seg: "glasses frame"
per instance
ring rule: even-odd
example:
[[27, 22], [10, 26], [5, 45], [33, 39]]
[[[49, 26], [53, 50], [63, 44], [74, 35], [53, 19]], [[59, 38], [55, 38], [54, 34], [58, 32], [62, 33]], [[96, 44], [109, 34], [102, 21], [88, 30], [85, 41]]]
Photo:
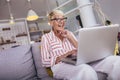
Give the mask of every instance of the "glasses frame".
[[63, 17], [65, 18], [58, 18], [50, 19], [50, 21], [55, 21], [59, 22], [60, 21], [67, 20], [67, 17]]

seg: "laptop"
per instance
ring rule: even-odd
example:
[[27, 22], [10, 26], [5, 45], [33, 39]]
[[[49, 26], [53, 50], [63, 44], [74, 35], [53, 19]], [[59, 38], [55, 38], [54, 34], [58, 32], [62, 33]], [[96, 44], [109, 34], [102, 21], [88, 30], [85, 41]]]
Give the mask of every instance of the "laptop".
[[63, 62], [71, 64], [77, 65], [85, 63], [89, 63], [103, 59], [108, 56], [113, 55], [114, 55], [114, 51], [116, 42], [119, 29], [119, 25], [115, 24], [116, 25], [104, 26], [97, 27], [87, 28], [83, 28], [79, 30], [78, 43], [78, 47], [77, 56], [70, 56], [63, 59], [62, 60]]

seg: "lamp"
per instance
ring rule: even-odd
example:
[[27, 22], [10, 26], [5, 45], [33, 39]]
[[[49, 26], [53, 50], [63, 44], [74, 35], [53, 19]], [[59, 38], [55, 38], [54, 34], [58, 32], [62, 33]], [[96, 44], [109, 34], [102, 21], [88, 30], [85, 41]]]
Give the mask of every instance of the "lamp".
[[9, 11], [10, 18], [9, 23], [11, 24], [15, 24], [14, 18], [12, 12], [11, 11], [10, 0], [7, 0], [8, 7]]
[[15, 24], [14, 18], [10, 13], [10, 19], [9, 23], [11, 24]]
[[40, 17], [34, 12], [36, 11], [32, 10], [31, 5], [31, 0], [28, 0], [29, 5], [30, 9], [29, 9], [27, 17], [27, 21], [33, 21], [38, 19]]

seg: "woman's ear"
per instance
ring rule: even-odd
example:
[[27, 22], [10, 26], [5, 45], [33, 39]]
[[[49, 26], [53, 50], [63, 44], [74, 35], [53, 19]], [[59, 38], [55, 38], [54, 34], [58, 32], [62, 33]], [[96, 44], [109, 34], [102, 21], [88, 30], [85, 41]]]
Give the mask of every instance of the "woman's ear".
[[53, 26], [53, 22], [49, 21], [50, 26]]

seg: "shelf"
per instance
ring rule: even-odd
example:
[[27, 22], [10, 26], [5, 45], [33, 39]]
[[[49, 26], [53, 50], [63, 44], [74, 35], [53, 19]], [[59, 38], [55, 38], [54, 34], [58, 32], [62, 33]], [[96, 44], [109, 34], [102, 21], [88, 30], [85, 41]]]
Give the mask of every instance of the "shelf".
[[27, 36], [27, 34], [23, 33], [25, 34], [19, 34], [15, 36], [17, 37]]
[[40, 30], [36, 30], [34, 31], [30, 31], [30, 33], [36, 33], [41, 32], [42, 33], [46, 33], [50, 32], [50, 30], [46, 30], [42, 31]]
[[6, 42], [0, 43], [0, 45], [11, 44], [16, 43], [16, 41], [12, 41], [10, 42]]
[[30, 31], [30, 33], [34, 33], [43, 32], [40, 30], [36, 30], [34, 31]]
[[9, 27], [7, 28], [3, 28], [2, 31], [7, 31], [12, 29]]
[[42, 32], [47, 33], [51, 32], [49, 31], [51, 30], [45, 30]]

